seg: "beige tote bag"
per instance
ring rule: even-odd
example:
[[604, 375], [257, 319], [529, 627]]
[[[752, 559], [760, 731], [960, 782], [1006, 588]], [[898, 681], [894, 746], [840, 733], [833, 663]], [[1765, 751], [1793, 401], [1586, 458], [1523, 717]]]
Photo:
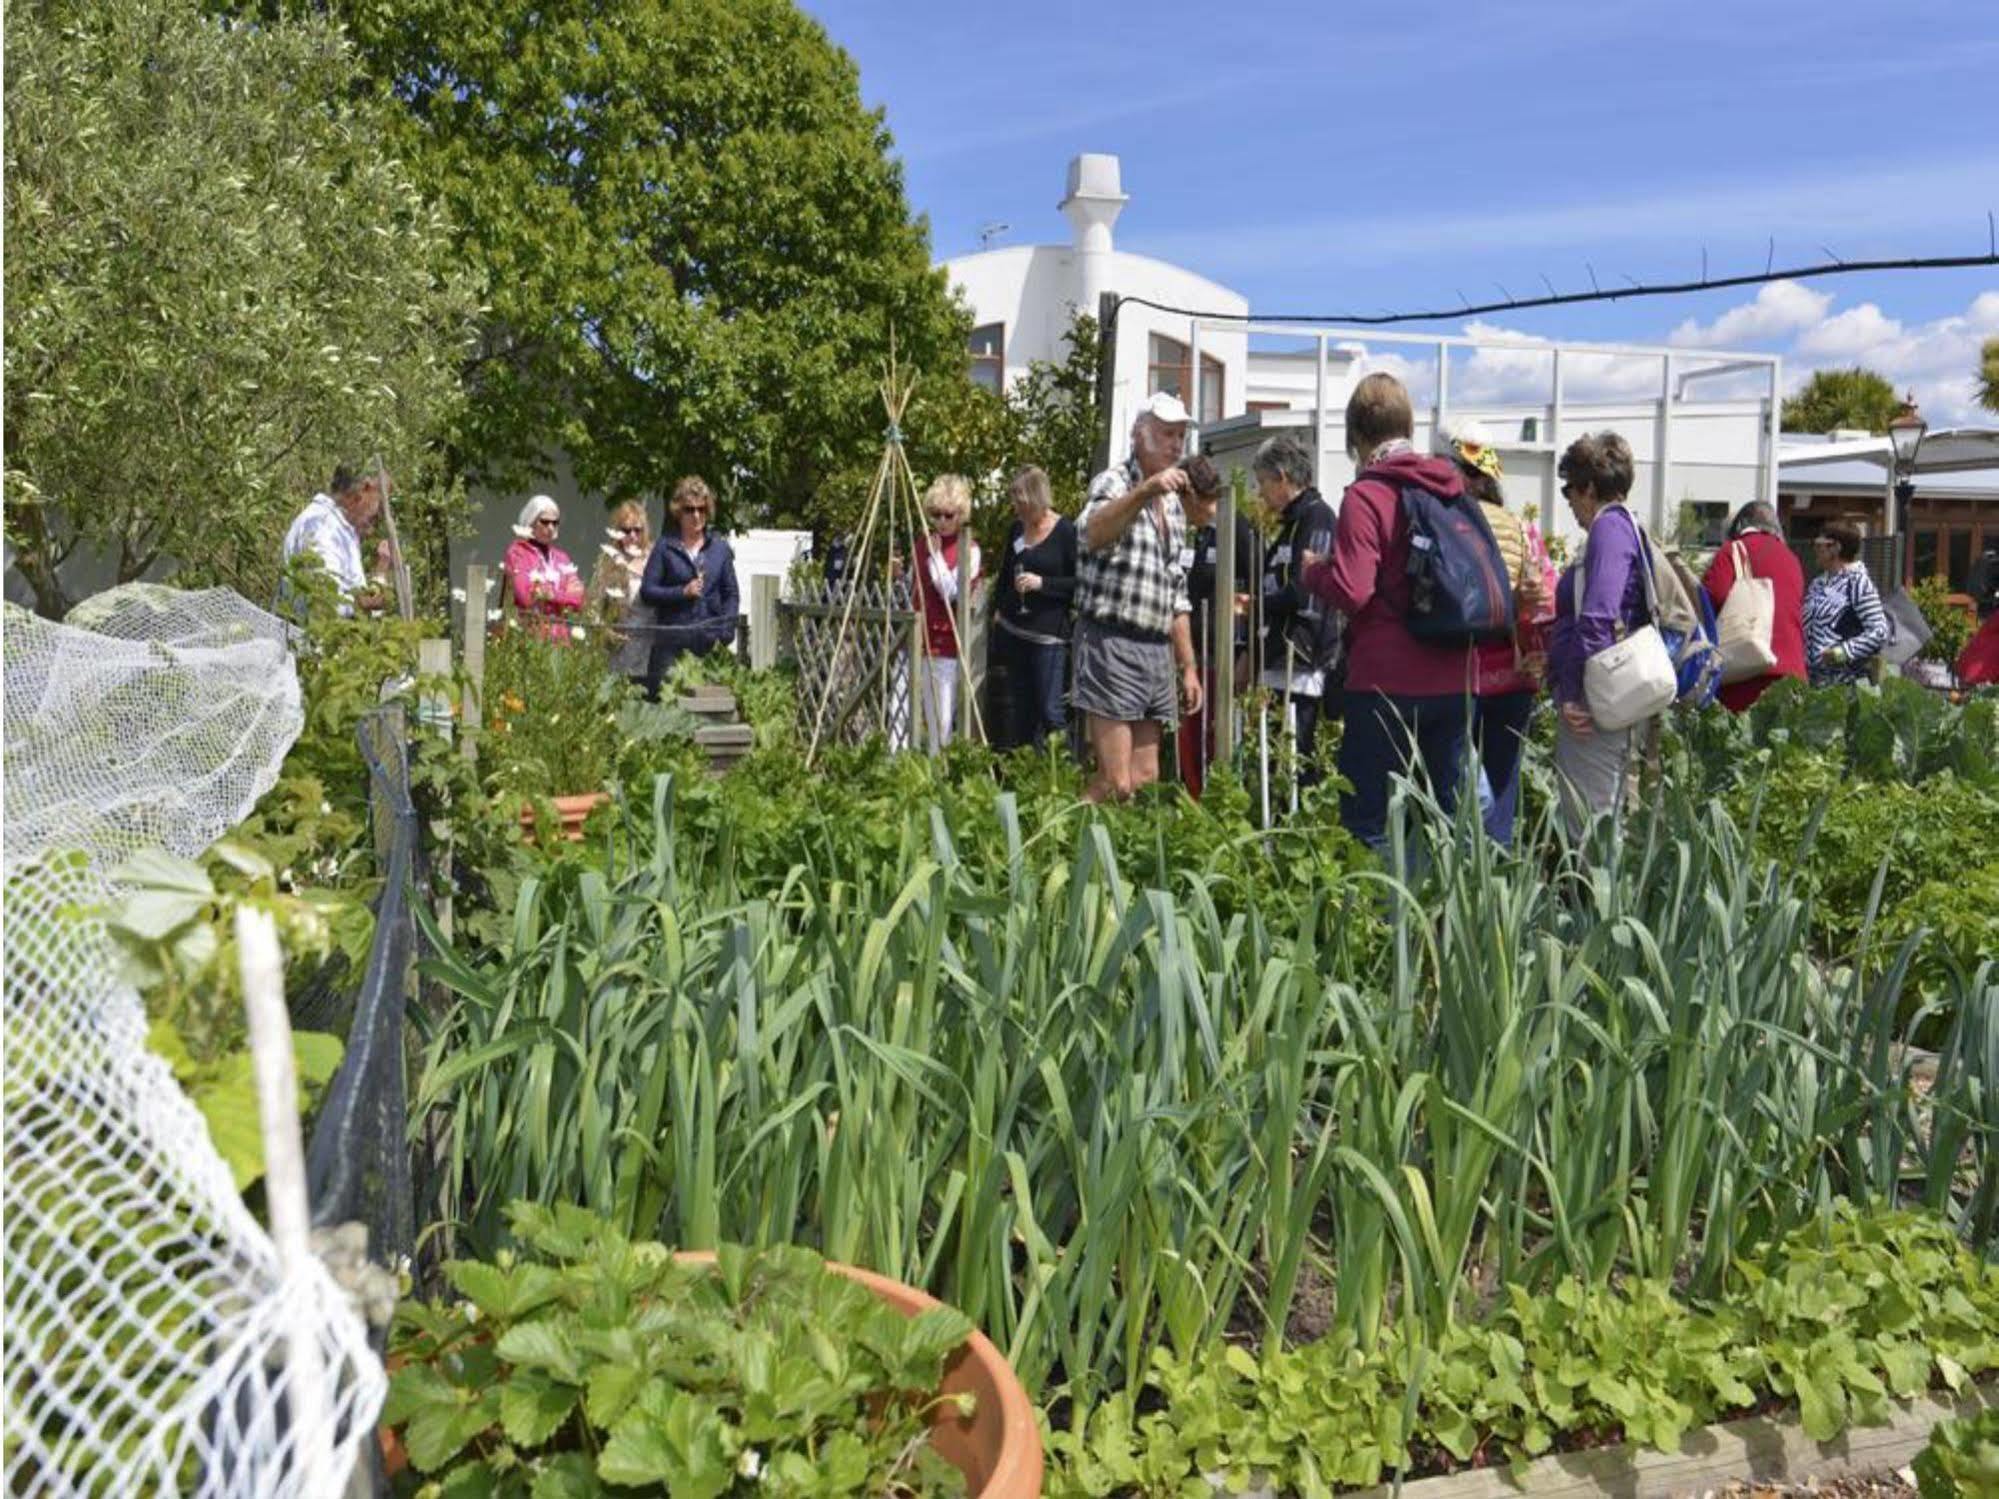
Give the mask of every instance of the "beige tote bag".
[[1767, 674], [1777, 665], [1773, 642], [1775, 602], [1774, 583], [1751, 573], [1746, 547], [1738, 540], [1729, 547], [1735, 578], [1717, 618], [1717, 646], [1722, 664], [1722, 683], [1731, 684]]

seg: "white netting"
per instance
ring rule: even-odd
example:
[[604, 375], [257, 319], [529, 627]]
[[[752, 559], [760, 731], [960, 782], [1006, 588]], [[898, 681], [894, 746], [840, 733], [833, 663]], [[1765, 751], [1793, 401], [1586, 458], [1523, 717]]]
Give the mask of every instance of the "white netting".
[[[385, 1386], [359, 1318], [317, 1261], [282, 1275], [271, 1241], [244, 1204], [196, 1109], [145, 1044], [142, 1001], [124, 982], [96, 911], [115, 893], [107, 874], [148, 846], [192, 858], [242, 818], [274, 781], [303, 720], [283, 623], [223, 589], [194, 594], [140, 585], [99, 597], [57, 626], [7, 606], [4, 637], [5, 955], [4, 969], [6, 1490], [12, 1494], [300, 1495], [331, 1491], [371, 1429]], [[286, 1354], [296, 1334], [317, 1347], [330, 1411], [313, 1421], [286, 1415]]]

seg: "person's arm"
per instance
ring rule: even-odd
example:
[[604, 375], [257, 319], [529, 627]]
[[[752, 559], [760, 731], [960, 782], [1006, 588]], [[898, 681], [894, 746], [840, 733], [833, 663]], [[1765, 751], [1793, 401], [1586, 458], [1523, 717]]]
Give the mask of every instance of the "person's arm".
[[535, 603], [531, 575], [531, 566], [525, 566], [521, 548], [526, 544], [517, 542], [509, 547], [503, 562], [503, 569], [508, 578], [517, 612], [532, 612]]
[[1194, 651], [1191, 631], [1190, 612], [1183, 610], [1175, 613], [1169, 632], [1174, 658], [1180, 671], [1183, 703], [1188, 714], [1199, 713], [1202, 703], [1202, 674]]
[[586, 601], [585, 587], [579, 571], [565, 553], [552, 550], [551, 561], [557, 570], [558, 580], [554, 593], [554, 604], [559, 611], [571, 613], [580, 612]]
[[1338, 513], [1332, 554], [1307, 570], [1300, 579], [1304, 587], [1352, 619], [1359, 615], [1376, 594], [1381, 558], [1388, 540], [1384, 518], [1356, 487], [1349, 491]]
[[1731, 590], [1734, 579], [1734, 545], [1732, 544], [1717, 552], [1712, 559], [1703, 579], [1703, 588], [1715, 609], [1719, 611]]
[[1584, 595], [1576, 599], [1574, 635], [1576, 652], [1585, 661], [1614, 644], [1622, 618], [1623, 603], [1633, 568], [1645, 566], [1640, 554], [1636, 524], [1627, 518], [1601, 517], [1592, 525], [1586, 544], [1589, 552]]
[[732, 552], [725, 542], [715, 543], [722, 547], [721, 564], [714, 586], [706, 596], [713, 600], [710, 606], [712, 639], [725, 645], [735, 638], [740, 610], [740, 593]]
[[656, 610], [664, 610], [685, 600], [684, 586], [668, 583], [666, 570], [667, 550], [663, 540], [655, 545], [647, 560], [640, 584], [640, 599]]
[[1115, 545], [1123, 536], [1134, 519], [1156, 497], [1178, 487], [1179, 481], [1170, 476], [1181, 475], [1179, 468], [1170, 468], [1130, 486], [1122, 495], [1108, 498], [1093, 498], [1084, 509], [1081, 544], [1086, 551], [1098, 552]]
[[1884, 649], [1889, 637], [1889, 625], [1876, 587], [1868, 574], [1857, 569], [1851, 574], [1855, 581], [1849, 585], [1852, 605], [1863, 627], [1860, 634], [1843, 642], [1850, 662], [1861, 662], [1870, 659]]

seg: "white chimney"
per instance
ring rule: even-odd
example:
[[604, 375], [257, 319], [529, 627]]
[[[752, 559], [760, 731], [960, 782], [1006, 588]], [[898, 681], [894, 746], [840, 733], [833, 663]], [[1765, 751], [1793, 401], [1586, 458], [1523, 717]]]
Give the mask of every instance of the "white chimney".
[[1078, 308], [1095, 316], [1100, 294], [1109, 289], [1111, 258], [1113, 250], [1112, 228], [1128, 199], [1122, 191], [1119, 157], [1108, 154], [1087, 153], [1074, 157], [1068, 167], [1067, 194], [1059, 206], [1072, 224], [1079, 274]]

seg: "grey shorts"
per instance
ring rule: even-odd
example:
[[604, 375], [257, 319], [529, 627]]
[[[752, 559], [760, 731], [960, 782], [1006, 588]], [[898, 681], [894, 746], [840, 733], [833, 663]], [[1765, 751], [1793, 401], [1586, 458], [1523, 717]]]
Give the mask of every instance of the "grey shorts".
[[1076, 711], [1120, 722], [1156, 720], [1171, 727], [1177, 718], [1177, 696], [1170, 642], [1135, 639], [1105, 630], [1087, 618], [1079, 618], [1075, 629], [1072, 704]]

